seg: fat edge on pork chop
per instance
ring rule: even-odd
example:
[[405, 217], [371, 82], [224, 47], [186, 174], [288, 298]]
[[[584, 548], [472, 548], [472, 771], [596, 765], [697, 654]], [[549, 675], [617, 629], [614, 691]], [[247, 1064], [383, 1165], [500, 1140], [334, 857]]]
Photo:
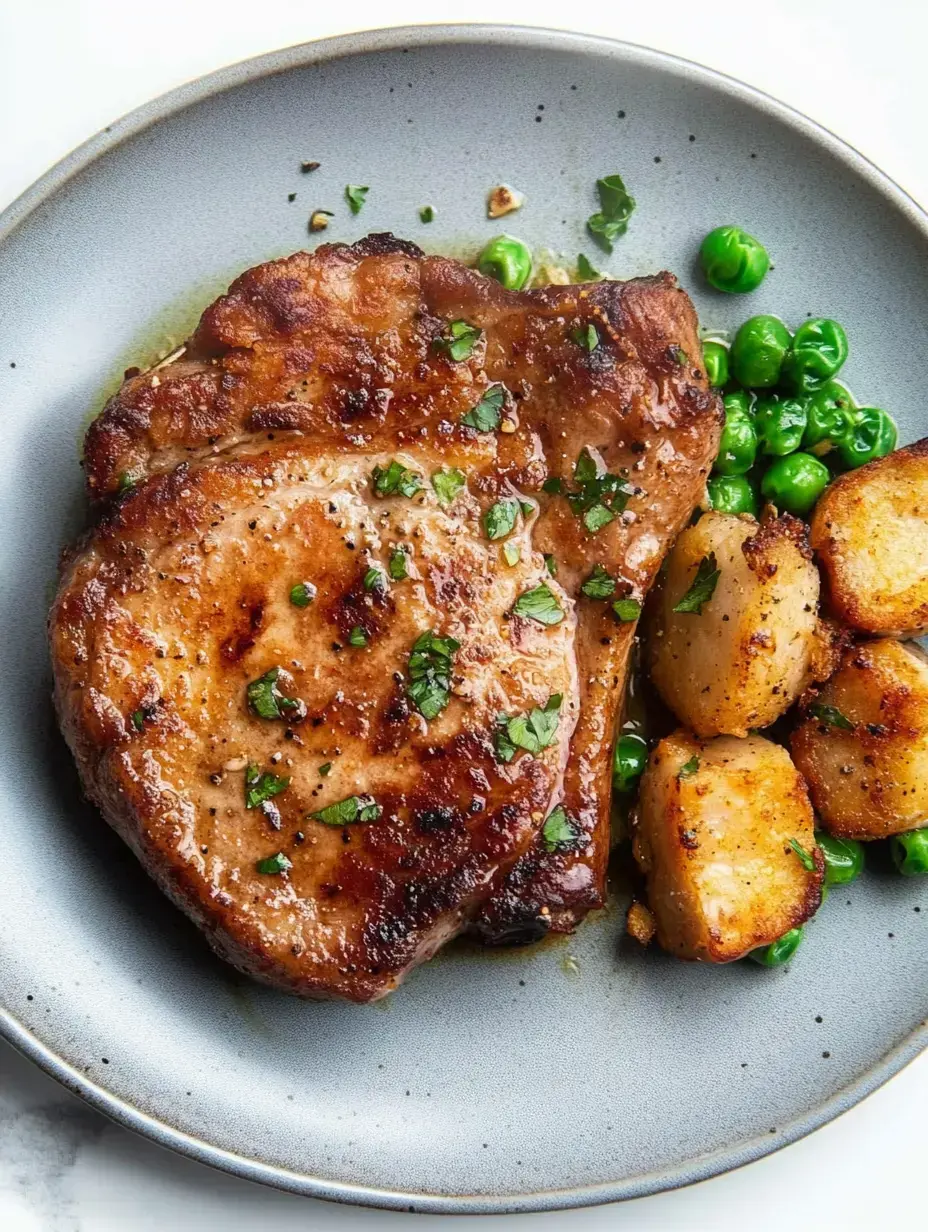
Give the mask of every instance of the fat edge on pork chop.
[[[386, 235], [326, 246], [249, 270], [206, 311], [181, 356], [127, 380], [86, 433], [84, 466], [97, 523], [66, 557], [49, 624], [57, 710], [87, 793], [168, 895], [200, 925], [219, 954], [254, 977], [300, 995], [368, 1001], [392, 991], [408, 970], [466, 927], [498, 941], [569, 929], [603, 901], [608, 847], [611, 750], [638, 607], [668, 546], [701, 496], [718, 440], [722, 408], [704, 378], [694, 309], [671, 275], [511, 293], [464, 266]], [[580, 590], [594, 572], [599, 598]]]

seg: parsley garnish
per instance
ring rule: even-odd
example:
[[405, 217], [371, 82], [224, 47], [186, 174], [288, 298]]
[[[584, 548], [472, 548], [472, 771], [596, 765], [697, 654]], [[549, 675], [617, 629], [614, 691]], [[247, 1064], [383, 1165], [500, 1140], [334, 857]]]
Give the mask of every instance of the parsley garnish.
[[376, 566], [371, 566], [365, 573], [363, 579], [363, 587], [365, 591], [370, 592], [378, 591], [382, 592], [387, 589], [387, 585], [385, 577], [381, 569]]
[[377, 496], [384, 497], [397, 494], [410, 498], [420, 491], [422, 487], [420, 476], [394, 459], [389, 464], [385, 469], [378, 466], [374, 467], [371, 478], [374, 492]]
[[627, 191], [620, 175], [612, 175], [596, 181], [600, 202], [600, 210], [589, 217], [587, 224], [588, 231], [596, 243], [607, 253], [612, 253], [614, 241], [626, 232], [630, 217], [635, 207], [635, 200]]
[[351, 646], [357, 648], [363, 648], [367, 646], [368, 642], [368, 635], [365, 629], [359, 625], [355, 625], [351, 630], [348, 637], [348, 641]]
[[350, 824], [376, 821], [382, 815], [382, 809], [370, 795], [354, 795], [309, 814], [310, 819], [317, 820], [329, 826], [338, 827]]
[[545, 848], [550, 852], [571, 850], [577, 846], [582, 837], [582, 833], [571, 819], [562, 805], [558, 805], [550, 814], [546, 820], [542, 829], [542, 838]]
[[470, 357], [477, 342], [482, 334], [482, 330], [469, 324], [463, 320], [458, 320], [450, 322], [443, 334], [435, 337], [432, 344], [435, 349], [445, 354], [455, 362], [460, 362]]
[[245, 809], [254, 809], [285, 790], [291, 781], [289, 777], [279, 777], [269, 772], [261, 772], [258, 766], [254, 764], [249, 764], [246, 769], [244, 782], [245, 792]]
[[573, 342], [592, 353], [596, 349], [600, 342], [600, 336], [597, 328], [592, 322], [584, 326], [578, 326], [570, 331], [570, 337]]
[[683, 780], [692, 776], [699, 770], [700, 761], [698, 756], [694, 755], [685, 763], [681, 767], [676, 778]]
[[408, 577], [407, 558], [407, 553], [399, 547], [391, 551], [388, 563], [388, 570], [391, 578], [395, 581], [400, 581], [404, 580]]
[[435, 217], [435, 210], [433, 206], [429, 205], [426, 205], [419, 208], [419, 218], [422, 223], [431, 223]]
[[258, 873], [269, 875], [281, 874], [292, 868], [292, 863], [288, 857], [281, 851], [271, 856], [257, 861], [256, 865], [256, 869]]
[[677, 604], [672, 609], [674, 613], [693, 614], [701, 614], [702, 608], [713, 597], [720, 575], [714, 551], [701, 558], [692, 584]]
[[131, 722], [136, 731], [142, 732], [144, 725], [145, 715], [143, 709], [138, 709], [131, 714]]
[[620, 477], [608, 472], [600, 473], [598, 465], [588, 448], [584, 447], [575, 463], [574, 480], [578, 486], [576, 490], [567, 493], [567, 499], [575, 514], [582, 515], [584, 524], [590, 533], [596, 533], [611, 522], [619, 514], [623, 512], [634, 490]]
[[515, 602], [513, 610], [516, 614], [535, 621], [543, 625], [550, 626], [560, 623], [565, 617], [556, 597], [547, 584], [543, 583], [521, 594]]
[[131, 471], [124, 471], [119, 474], [116, 491], [119, 496], [133, 489], [136, 485], [138, 481]]
[[788, 844], [799, 859], [803, 867], [810, 872], [815, 871], [815, 862], [811, 854], [795, 839], [790, 839]]
[[447, 469], [443, 468], [432, 475], [431, 482], [439, 502], [443, 506], [449, 506], [465, 485], [465, 477], [463, 472], [456, 468]]
[[318, 774], [322, 777], [327, 777], [333, 767], [333, 762], [326, 762], [318, 767]]
[[519, 510], [519, 504], [517, 500], [512, 498], [506, 498], [493, 504], [486, 512], [484, 516], [484, 527], [489, 540], [497, 540], [505, 537], [511, 533], [515, 526]]
[[557, 732], [562, 695], [556, 694], [550, 697], [543, 708], [534, 708], [526, 714], [510, 718], [506, 715], [500, 715], [497, 720], [497, 727], [494, 733], [494, 745], [497, 758], [506, 764], [513, 759], [518, 748], [535, 755], [552, 744]]
[[489, 387], [475, 406], [463, 416], [461, 422], [465, 425], [471, 427], [480, 432], [488, 433], [498, 430], [501, 420], [501, 411], [505, 400], [506, 392], [505, 387], [499, 383]]
[[809, 708], [810, 713], [826, 725], [849, 731], [855, 730], [855, 725], [836, 707], [820, 703], [813, 703]]
[[305, 703], [299, 700], [286, 697], [281, 693], [277, 685], [280, 668], [275, 666], [247, 686], [247, 702], [252, 711], [263, 719], [286, 719], [290, 721], [298, 721], [305, 717], [306, 711]]
[[577, 264], [577, 272], [579, 280], [583, 282], [602, 280], [602, 273], [596, 269], [585, 255], [581, 253], [578, 255]]
[[630, 598], [621, 598], [614, 601], [612, 605], [613, 612], [618, 620], [622, 623], [628, 623], [637, 620], [641, 612], [641, 605], [637, 600]]
[[289, 593], [290, 602], [295, 606], [299, 608], [305, 608], [313, 601], [316, 596], [317, 590], [316, 586], [310, 582], [299, 582], [292, 587]]
[[556, 577], [558, 569], [556, 559], [553, 554], [547, 553], [544, 556], [544, 561], [547, 572], [552, 577]]
[[346, 185], [345, 190], [345, 196], [350, 208], [352, 214], [357, 215], [361, 210], [365, 202], [366, 197], [370, 186]]
[[527, 519], [533, 515], [536, 507], [533, 503], [523, 500], [519, 501], [520, 508], [524, 518]]
[[561, 494], [564, 490], [563, 480], [557, 477], [549, 477], [542, 485], [542, 490], [547, 493], [553, 495]]
[[509, 540], [503, 545], [502, 552], [507, 565], [513, 567], [518, 563], [521, 558], [521, 549], [519, 543], [513, 540]]
[[603, 599], [610, 597], [615, 591], [616, 584], [615, 580], [601, 564], [596, 564], [588, 577], [581, 586], [582, 593], [590, 598]]
[[423, 717], [430, 721], [438, 716], [449, 704], [451, 688], [451, 672], [454, 656], [461, 644], [453, 638], [440, 636], [432, 630], [425, 632], [418, 637], [410, 653], [408, 668], [410, 682], [407, 687], [407, 695]]

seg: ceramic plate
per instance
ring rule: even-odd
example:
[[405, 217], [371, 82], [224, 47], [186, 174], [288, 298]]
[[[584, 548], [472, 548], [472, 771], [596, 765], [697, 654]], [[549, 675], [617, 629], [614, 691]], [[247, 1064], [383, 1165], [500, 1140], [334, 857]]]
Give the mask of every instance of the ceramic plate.
[[[924, 1046], [928, 998], [928, 896], [923, 885], [876, 869], [848, 890], [834, 891], [788, 970], [684, 965], [623, 941], [622, 898], [568, 940], [502, 955], [452, 946], [383, 1005], [306, 1004], [254, 985], [214, 959], [197, 932], [171, 909], [94, 811], [81, 803], [75, 774], [51, 715], [44, 621], [60, 546], [84, 517], [78, 440], [126, 365], [146, 362], [184, 336], [201, 308], [241, 269], [308, 244], [307, 215], [318, 206], [336, 211], [327, 238], [350, 240], [389, 228], [433, 250], [470, 255], [500, 227], [484, 217], [487, 189], [503, 181], [526, 193], [525, 208], [505, 223], [537, 248], [593, 254], [583, 232], [599, 175], [621, 172], [639, 205], [608, 269], [622, 278], [671, 268], [693, 292], [704, 324], [728, 328], [753, 311], [773, 311], [795, 323], [809, 314], [839, 316], [852, 339], [847, 377], [859, 395], [894, 412], [906, 440], [926, 433], [921, 357], [928, 353], [927, 220], [903, 193], [858, 155], [807, 120], [736, 82], [655, 52], [568, 34], [481, 27], [429, 28], [356, 35], [267, 55], [186, 86], [108, 128], [47, 175], [0, 218], [0, 494], [4, 704], [0, 712], [0, 1020], [10, 1041], [98, 1108], [157, 1141], [237, 1174], [307, 1194], [411, 1210], [474, 1212], [566, 1207], [638, 1195], [712, 1175], [788, 1143], [860, 1099]], [[711, 294], [696, 274], [693, 257], [706, 230], [731, 220], [764, 238], [776, 267], [749, 299]], [[353, 219], [342, 200], [346, 182], [371, 186], [364, 213]], [[430, 227], [420, 224], [416, 208], [428, 201], [438, 213]]]

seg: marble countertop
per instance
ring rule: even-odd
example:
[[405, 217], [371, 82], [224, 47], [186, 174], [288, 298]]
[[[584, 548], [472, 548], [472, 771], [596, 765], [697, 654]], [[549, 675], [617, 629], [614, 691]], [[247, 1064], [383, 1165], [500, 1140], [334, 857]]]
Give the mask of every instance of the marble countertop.
[[[176, 84], [222, 65], [266, 50], [350, 29], [458, 18], [552, 26], [565, 25], [564, 8], [550, 0], [472, 0], [465, 14], [451, 14], [421, 0], [395, 0], [387, 7], [359, 0], [349, 10], [312, 8], [300, 0], [266, 0], [259, 6], [236, 0], [162, 0], [156, 12], [118, 0], [7, 0], [0, 8], [0, 111], [5, 156], [0, 161], [0, 208], [64, 153], [119, 115]], [[928, 203], [928, 145], [924, 138], [928, 85], [923, 60], [928, 34], [928, 9], [909, 0], [885, 0], [878, 8], [860, 0], [769, 0], [762, 6], [718, 0], [709, 8], [665, 0], [654, 6], [592, 5], [571, 15], [578, 28], [662, 48], [747, 80], [812, 116], [862, 150], [921, 202]], [[105, 1120], [0, 1042], [0, 1229], [7, 1232], [158, 1232], [316, 1229], [361, 1230], [438, 1226], [440, 1219], [332, 1206], [263, 1189], [171, 1154]], [[924, 1226], [917, 1185], [924, 1154], [921, 1112], [928, 1104], [928, 1053], [867, 1101], [809, 1138], [753, 1165], [694, 1187], [612, 1207], [548, 1215], [462, 1218], [458, 1224], [581, 1232], [614, 1229], [740, 1232], [748, 1220], [753, 1231]]]

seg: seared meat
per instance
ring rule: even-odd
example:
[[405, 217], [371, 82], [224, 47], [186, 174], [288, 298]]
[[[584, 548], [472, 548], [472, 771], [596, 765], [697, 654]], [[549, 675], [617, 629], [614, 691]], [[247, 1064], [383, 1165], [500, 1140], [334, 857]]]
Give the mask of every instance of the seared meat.
[[610, 750], [635, 621], [619, 623], [608, 601], [581, 595], [579, 586], [598, 563], [615, 579], [614, 597], [642, 598], [665, 550], [699, 498], [717, 442], [721, 409], [704, 382], [693, 307], [671, 277], [511, 294], [452, 260], [429, 258], [392, 237], [372, 237], [354, 246], [330, 245], [250, 270], [206, 312], [183, 357], [127, 381], [88, 432], [85, 457], [89, 490], [103, 510], [96, 527], [67, 561], [50, 623], [58, 711], [88, 792], [166, 892], [203, 927], [216, 949], [243, 970], [299, 994], [369, 1000], [391, 991], [407, 971], [472, 921], [488, 937], [573, 924], [602, 899], [607, 851]]

